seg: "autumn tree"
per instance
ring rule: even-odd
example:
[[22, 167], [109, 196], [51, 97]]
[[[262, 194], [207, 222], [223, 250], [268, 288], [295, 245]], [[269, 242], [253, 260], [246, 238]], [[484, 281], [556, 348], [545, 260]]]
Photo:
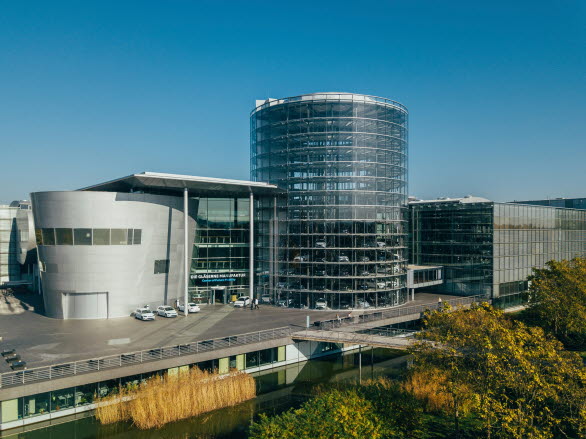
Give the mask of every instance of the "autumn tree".
[[458, 410], [464, 407], [474, 411], [482, 420], [483, 434], [489, 437], [536, 439], [559, 437], [581, 437], [586, 425], [586, 394], [585, 387], [586, 373], [580, 358], [575, 354], [564, 350], [562, 344], [538, 327], [529, 327], [506, 316], [486, 303], [467, 310], [452, 310], [448, 307], [426, 315], [425, 326], [412, 350], [414, 357], [414, 366], [411, 375], [427, 370], [435, 370], [442, 378], [441, 389], [448, 397], [449, 402], [443, 410], [458, 420]]
[[551, 332], [567, 346], [575, 348], [586, 346], [586, 258], [576, 258], [571, 260], [549, 261], [544, 269], [534, 269], [533, 275], [528, 279], [531, 281], [528, 314], [538, 325]]

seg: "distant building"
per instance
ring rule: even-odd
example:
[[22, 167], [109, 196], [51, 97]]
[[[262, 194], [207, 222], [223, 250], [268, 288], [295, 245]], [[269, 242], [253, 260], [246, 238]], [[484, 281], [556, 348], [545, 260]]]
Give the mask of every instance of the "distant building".
[[514, 201], [511, 203], [520, 204], [535, 205], [575, 209], [586, 210], [586, 198], [556, 198], [552, 199], [539, 200], [519, 201]]
[[528, 289], [527, 276], [532, 273], [532, 267], [543, 267], [548, 260], [570, 259], [576, 256], [586, 256], [586, 211], [582, 210], [494, 202], [486, 199], [468, 196], [464, 198], [413, 201], [409, 203], [410, 227], [410, 253], [411, 263], [423, 265], [436, 265], [444, 267], [444, 283], [433, 287], [435, 291], [458, 295], [485, 294], [490, 297], [501, 298], [519, 295]]
[[9, 205], [0, 205], [0, 286], [12, 286], [20, 284], [35, 284], [33, 267], [36, 262], [34, 228], [30, 201], [14, 201]]

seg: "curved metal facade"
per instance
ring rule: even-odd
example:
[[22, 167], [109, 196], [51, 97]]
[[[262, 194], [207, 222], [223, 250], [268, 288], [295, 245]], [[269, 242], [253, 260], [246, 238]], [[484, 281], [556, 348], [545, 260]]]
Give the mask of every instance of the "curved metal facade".
[[257, 258], [259, 262], [259, 291], [288, 306], [319, 307], [318, 299], [325, 299], [329, 308], [392, 306], [406, 302], [406, 236], [405, 211], [407, 200], [407, 110], [403, 105], [387, 99], [363, 95], [336, 93], [318, 93], [277, 100], [268, 100], [254, 109], [251, 115], [251, 176], [253, 180], [272, 183], [288, 191], [286, 198], [279, 201], [279, 225], [263, 223], [263, 211], [272, 207], [260, 205]]
[[[42, 269], [41, 276], [46, 315], [53, 318], [70, 319], [92, 319], [127, 316], [137, 307], [149, 304], [153, 309], [162, 304], [172, 304], [183, 297], [183, 256], [184, 252], [183, 201], [181, 197], [133, 193], [109, 192], [66, 191], [62, 192], [39, 192], [31, 194], [38, 244], [38, 254]], [[189, 216], [189, 240], [193, 243], [195, 220]], [[167, 261], [165, 270], [157, 270], [157, 261]]]

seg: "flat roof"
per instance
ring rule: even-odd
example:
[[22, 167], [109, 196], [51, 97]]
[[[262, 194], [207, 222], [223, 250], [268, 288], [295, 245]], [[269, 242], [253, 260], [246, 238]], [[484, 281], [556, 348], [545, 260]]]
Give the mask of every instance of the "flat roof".
[[412, 270], [416, 271], [419, 270], [436, 269], [440, 269], [444, 267], [442, 266], [422, 265], [408, 264], [407, 268], [409, 269], [407, 270]]
[[191, 192], [208, 195], [217, 195], [218, 193], [247, 194], [251, 192], [255, 194], [276, 194], [284, 191], [276, 186], [268, 183], [197, 176], [151, 172], [141, 172], [143, 173], [133, 174], [116, 179], [79, 189], [81, 191], [127, 192], [145, 190], [154, 190], [174, 192], [183, 192], [185, 187]]

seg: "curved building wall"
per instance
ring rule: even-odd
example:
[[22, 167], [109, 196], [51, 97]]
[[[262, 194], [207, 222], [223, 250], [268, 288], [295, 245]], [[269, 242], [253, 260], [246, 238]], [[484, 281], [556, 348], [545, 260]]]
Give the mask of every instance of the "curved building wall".
[[[139, 306], [148, 304], [153, 308], [162, 304], [172, 304], [177, 299], [183, 297], [183, 250], [184, 246], [183, 201], [181, 197], [131, 193], [72, 191], [68, 192], [41, 192], [32, 194], [32, 199], [39, 254], [42, 270], [41, 275], [46, 314], [55, 318], [101, 318], [127, 316]], [[190, 216], [189, 223], [191, 246], [196, 223]]]
[[259, 286], [261, 294], [270, 294], [283, 305], [315, 307], [318, 299], [326, 299], [328, 308], [336, 308], [397, 305], [406, 301], [406, 236], [405, 211], [407, 200], [407, 110], [402, 104], [382, 98], [353, 94], [319, 93], [277, 100], [266, 100], [251, 113], [251, 175], [253, 180], [274, 183], [288, 192], [286, 199], [280, 202], [278, 233], [274, 233], [276, 226], [262, 221], [271, 216], [262, 214], [271, 206], [259, 206]]

